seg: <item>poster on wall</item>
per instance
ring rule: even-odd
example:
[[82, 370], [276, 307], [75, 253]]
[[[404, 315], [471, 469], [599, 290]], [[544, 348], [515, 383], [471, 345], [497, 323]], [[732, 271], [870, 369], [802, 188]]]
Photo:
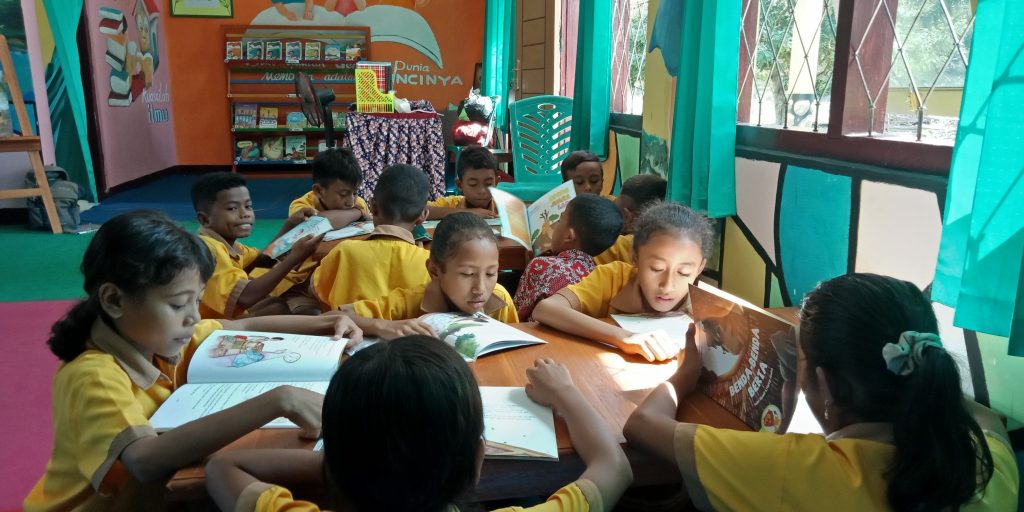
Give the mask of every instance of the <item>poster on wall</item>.
[[92, 73], [99, 136], [104, 162], [104, 184], [108, 188], [176, 165], [176, 152], [166, 49], [162, 35], [161, 12], [158, 0], [91, 0], [86, 3], [86, 11]]

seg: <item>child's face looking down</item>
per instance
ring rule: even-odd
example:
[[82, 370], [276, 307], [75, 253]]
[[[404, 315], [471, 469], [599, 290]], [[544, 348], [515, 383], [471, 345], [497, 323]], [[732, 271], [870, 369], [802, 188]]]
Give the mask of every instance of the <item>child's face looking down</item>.
[[662, 231], [652, 235], [644, 245], [634, 250], [634, 264], [638, 271], [637, 276], [644, 300], [656, 312], [666, 312], [676, 309], [687, 296], [689, 285], [693, 283], [702, 271], [705, 263], [701, 246], [687, 237], [676, 232]]
[[354, 208], [356, 203], [356, 186], [342, 180], [333, 180], [326, 187], [318, 184], [313, 184], [313, 189], [315, 193], [319, 198], [326, 210], [342, 210]]
[[188, 344], [194, 332], [196, 324], [200, 319], [198, 304], [205, 286], [197, 269], [191, 268], [182, 271], [168, 284], [147, 289], [140, 297], [121, 295], [116, 308], [105, 308], [113, 319], [118, 331], [135, 345], [146, 356], [157, 355], [170, 358], [179, 355], [182, 348]]
[[499, 254], [496, 243], [490, 239], [477, 238], [461, 242], [441, 266], [431, 260], [434, 270], [435, 278], [446, 297], [459, 311], [467, 313], [484, 312], [484, 306], [491, 296], [497, 281]]
[[465, 198], [467, 208], [479, 208], [488, 209], [492, 200], [488, 187], [495, 186], [496, 180], [496, 171], [493, 169], [466, 169], [462, 179], [456, 179], [456, 185], [462, 192]]
[[248, 237], [252, 232], [255, 216], [249, 191], [246, 187], [241, 186], [230, 189], [220, 191], [217, 195], [216, 201], [209, 207], [209, 212], [199, 212], [199, 220], [203, 226], [216, 232], [230, 242], [240, 238]]
[[576, 195], [588, 194], [600, 194], [603, 188], [603, 169], [599, 162], [583, 162], [577, 166], [574, 170], [568, 171], [567, 176], [574, 184]]

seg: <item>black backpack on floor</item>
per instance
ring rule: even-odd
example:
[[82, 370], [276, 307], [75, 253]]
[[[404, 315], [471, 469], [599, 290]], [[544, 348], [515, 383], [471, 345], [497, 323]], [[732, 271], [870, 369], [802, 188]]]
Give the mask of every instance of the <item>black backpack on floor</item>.
[[[72, 231], [78, 229], [80, 223], [79, 196], [79, 189], [77, 184], [69, 180], [68, 172], [59, 167], [46, 167], [46, 174], [56, 208], [59, 222], [65, 232]], [[42, 198], [37, 196], [26, 199], [28, 215], [28, 229], [50, 230], [49, 221]], [[26, 188], [33, 188], [37, 187], [34, 172], [27, 172], [25, 183]]]

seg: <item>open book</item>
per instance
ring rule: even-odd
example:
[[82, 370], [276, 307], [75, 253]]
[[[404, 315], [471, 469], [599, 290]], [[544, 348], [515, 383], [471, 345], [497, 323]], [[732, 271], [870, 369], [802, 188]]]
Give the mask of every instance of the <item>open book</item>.
[[262, 252], [272, 258], [276, 258], [290, 251], [295, 242], [309, 235], [316, 236], [331, 231], [332, 226], [329, 220], [323, 217], [315, 216], [311, 216], [290, 230], [273, 241]]
[[554, 188], [529, 206], [512, 194], [489, 186], [498, 213], [501, 225], [501, 236], [513, 240], [538, 255], [542, 254], [551, 248], [553, 225], [563, 213], [569, 203], [576, 195], [573, 182], [568, 181]]
[[795, 325], [744, 300], [709, 286], [701, 287], [690, 285], [689, 292], [694, 320], [697, 325], [696, 339], [701, 356], [703, 369], [698, 388], [757, 431], [785, 432], [796, 409], [797, 383]]
[[[357, 221], [345, 227], [333, 230], [329, 230], [325, 236], [323, 241], [328, 242], [347, 238], [351, 238], [368, 235], [374, 230], [374, 225], [372, 221]], [[412, 232], [414, 240], [419, 241], [430, 241], [431, 238], [428, 232], [424, 229], [422, 225], [417, 225]]]
[[[282, 385], [291, 385], [325, 393], [331, 378], [338, 367], [346, 341], [317, 336], [256, 332], [218, 330], [210, 334], [198, 347], [188, 366], [187, 383], [175, 390], [149, 420], [157, 432], [162, 432], [230, 407]], [[295, 428], [294, 424], [282, 417], [264, 425], [270, 428]]]
[[[431, 313], [419, 317], [420, 320], [430, 326], [440, 339], [451, 345], [468, 361], [475, 361], [478, 357], [498, 351], [518, 347], [546, 343], [545, 341], [481, 313], [471, 315], [463, 313]], [[368, 337], [348, 351], [350, 355], [378, 342], [378, 339]]]
[[611, 318], [622, 328], [634, 333], [643, 333], [661, 330], [665, 332], [672, 341], [682, 350], [686, 343], [686, 333], [692, 320], [688, 315], [681, 313], [661, 316], [628, 315], [624, 314], [610, 314]]
[[[422, 226], [426, 229], [431, 230], [436, 229], [439, 224], [442, 220], [427, 220], [422, 223]], [[486, 218], [485, 221], [489, 226], [498, 228], [502, 225], [500, 218]]]
[[522, 387], [480, 387], [485, 423], [484, 439], [486, 443], [485, 457], [496, 459], [543, 460], [559, 460], [553, 414], [551, 408], [533, 402]]

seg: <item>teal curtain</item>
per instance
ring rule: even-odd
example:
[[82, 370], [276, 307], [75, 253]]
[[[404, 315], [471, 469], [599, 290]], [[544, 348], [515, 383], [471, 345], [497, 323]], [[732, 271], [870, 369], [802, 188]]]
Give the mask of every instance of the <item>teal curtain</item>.
[[613, 0], [583, 0], [579, 4], [576, 63], [573, 97], [573, 125], [570, 146], [572, 150], [588, 150], [602, 156], [606, 154], [606, 142], [608, 129], [611, 97]]
[[516, 0], [488, 0], [486, 3], [484, 41], [481, 84], [482, 94], [500, 98], [495, 107], [495, 126], [504, 127], [507, 119], [507, 108], [512, 77], [512, 70], [515, 59], [515, 32], [512, 27], [515, 21]]
[[87, 123], [83, 80], [77, 35], [79, 23], [83, 14], [83, 0], [44, 0], [44, 5], [56, 46], [55, 54], [62, 69], [67, 96], [71, 109], [85, 166], [87, 181], [84, 185], [94, 201], [98, 198], [91, 154], [87, 136]]
[[686, 204], [713, 217], [735, 215], [735, 151], [737, 84], [739, 61], [739, 42], [741, 19], [741, 2], [736, 0], [683, 1], [683, 10], [675, 103], [670, 150], [668, 198]]
[[979, 0], [977, 7], [975, 26], [947, 192], [943, 231], [933, 289], [933, 299], [956, 309], [954, 324], [960, 327], [1010, 338], [1009, 350], [1011, 355], [1024, 356], [1024, 283], [1022, 273], [1024, 262], [1024, 122], [1020, 112], [1024, 99], [1024, 3], [1019, 0]]

